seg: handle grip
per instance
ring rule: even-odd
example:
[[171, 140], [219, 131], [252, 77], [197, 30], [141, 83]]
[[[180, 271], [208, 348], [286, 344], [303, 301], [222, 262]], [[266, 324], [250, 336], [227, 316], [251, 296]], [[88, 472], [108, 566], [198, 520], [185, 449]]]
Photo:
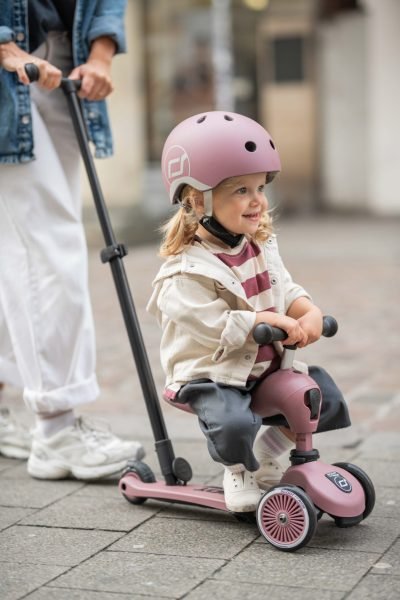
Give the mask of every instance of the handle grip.
[[[257, 344], [262, 345], [266, 345], [276, 341], [284, 341], [287, 337], [287, 333], [282, 329], [275, 327], [273, 327], [266, 323], [260, 323], [254, 328], [253, 337]], [[333, 337], [336, 333], [338, 329], [338, 324], [335, 318], [327, 315], [323, 317], [323, 324], [322, 335], [325, 337]]]
[[25, 72], [29, 79], [31, 83], [39, 80], [40, 74], [40, 73], [39, 69], [37, 65], [33, 63], [26, 63], [25, 66]]
[[[82, 80], [75, 80], [67, 78], [62, 78], [60, 86], [64, 91], [69, 93], [73, 92], [77, 92], [81, 88]], [[25, 63], [25, 71], [31, 83], [38, 81], [40, 77], [40, 71], [37, 65], [33, 63]]]

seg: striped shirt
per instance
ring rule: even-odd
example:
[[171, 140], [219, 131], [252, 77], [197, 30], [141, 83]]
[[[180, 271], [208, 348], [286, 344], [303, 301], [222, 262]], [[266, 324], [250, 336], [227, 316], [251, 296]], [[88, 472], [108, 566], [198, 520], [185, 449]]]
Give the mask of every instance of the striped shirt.
[[[274, 312], [276, 309], [274, 305], [270, 279], [264, 254], [257, 243], [244, 237], [242, 241], [237, 247], [227, 249], [222, 252], [220, 247], [205, 240], [198, 241], [226, 265], [230, 268], [240, 282], [246, 294], [247, 300], [257, 313], [266, 310]], [[272, 344], [259, 347], [257, 356], [249, 377], [249, 381], [263, 377], [278, 367], [279, 356], [274, 346]]]

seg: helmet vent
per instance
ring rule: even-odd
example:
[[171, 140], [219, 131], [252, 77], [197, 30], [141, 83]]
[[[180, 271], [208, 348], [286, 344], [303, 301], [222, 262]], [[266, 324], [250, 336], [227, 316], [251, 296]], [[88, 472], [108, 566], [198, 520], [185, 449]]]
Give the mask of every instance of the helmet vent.
[[227, 121], [232, 121], [234, 120], [233, 117], [232, 117], [228, 115], [224, 115], [224, 119]]
[[270, 141], [269, 141], [272, 148], [275, 150], [275, 146], [272, 140], [270, 138]]
[[207, 116], [205, 115], [201, 117], [197, 120], [197, 122], [198, 124], [202, 123], [206, 120]]
[[254, 152], [257, 148], [257, 147], [256, 143], [252, 141], [249, 141], [245, 143], [245, 147], [247, 151], [252, 152]]

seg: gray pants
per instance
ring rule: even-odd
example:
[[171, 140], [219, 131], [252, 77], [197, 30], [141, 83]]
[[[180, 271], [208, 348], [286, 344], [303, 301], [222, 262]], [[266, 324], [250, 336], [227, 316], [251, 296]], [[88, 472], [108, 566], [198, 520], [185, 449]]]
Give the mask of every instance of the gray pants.
[[[227, 465], [241, 463], [250, 471], [258, 470], [259, 464], [253, 453], [253, 444], [258, 431], [263, 423], [263, 419], [252, 411], [250, 407], [252, 399], [251, 392], [258, 383], [253, 381], [244, 388], [237, 388], [220, 384], [204, 379], [199, 379], [191, 382], [182, 387], [176, 400], [180, 403], [188, 403], [198, 418], [200, 426], [207, 440], [208, 450], [214, 461]], [[346, 404], [340, 391], [328, 373], [322, 368], [312, 366], [308, 368], [310, 377], [314, 379], [322, 391], [322, 401], [320, 417], [317, 432], [326, 431], [346, 427], [351, 424]], [[279, 426], [288, 426], [285, 419], [281, 414], [264, 420], [264, 424], [271, 424]]]

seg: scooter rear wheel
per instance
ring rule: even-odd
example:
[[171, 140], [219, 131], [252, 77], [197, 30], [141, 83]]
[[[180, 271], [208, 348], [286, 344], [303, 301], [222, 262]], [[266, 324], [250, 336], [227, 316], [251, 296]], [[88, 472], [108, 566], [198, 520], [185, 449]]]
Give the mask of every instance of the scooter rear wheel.
[[[145, 463], [140, 461], [129, 461], [127, 466], [124, 470], [121, 476], [121, 479], [128, 474], [132, 474], [136, 477], [142, 481], [146, 483], [154, 483], [156, 479], [152, 471], [149, 466]], [[143, 497], [137, 497], [129, 496], [123, 492], [124, 486], [123, 482], [121, 486], [123, 497], [129, 502], [133, 504], [138, 505], [142, 504], [148, 499]]]
[[278, 485], [270, 489], [260, 500], [257, 510], [257, 521], [260, 532], [267, 541], [277, 548], [284, 551], [294, 551], [306, 545], [314, 535], [317, 525], [317, 513], [313, 503], [304, 491], [296, 486], [282, 486]]
[[333, 465], [339, 467], [350, 473], [352, 475], [358, 480], [362, 487], [364, 491], [365, 497], [365, 509], [362, 515], [362, 519], [366, 519], [372, 511], [374, 507], [376, 498], [374, 486], [371, 480], [367, 474], [359, 467], [351, 463], [343, 462], [338, 462]]

